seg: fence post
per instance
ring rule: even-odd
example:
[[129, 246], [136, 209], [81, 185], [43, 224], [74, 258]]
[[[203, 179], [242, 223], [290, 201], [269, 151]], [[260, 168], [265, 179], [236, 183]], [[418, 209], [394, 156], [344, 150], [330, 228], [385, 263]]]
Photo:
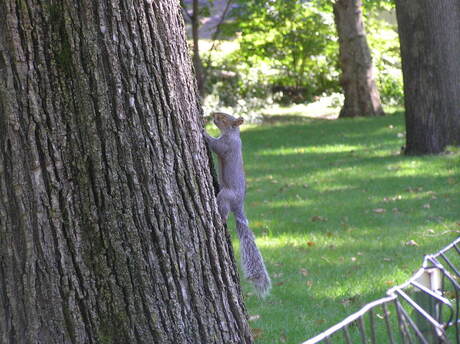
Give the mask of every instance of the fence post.
[[[440, 270], [436, 268], [426, 268], [424, 273], [415, 281], [432, 291], [436, 292], [442, 289], [442, 274]], [[441, 316], [440, 312], [439, 305], [434, 298], [422, 291], [417, 289], [414, 298], [416, 303], [420, 306], [435, 319], [439, 321]], [[436, 344], [441, 343], [442, 337], [437, 333], [435, 328], [420, 314], [417, 313], [416, 319], [416, 323], [423, 336], [427, 339], [429, 343]]]

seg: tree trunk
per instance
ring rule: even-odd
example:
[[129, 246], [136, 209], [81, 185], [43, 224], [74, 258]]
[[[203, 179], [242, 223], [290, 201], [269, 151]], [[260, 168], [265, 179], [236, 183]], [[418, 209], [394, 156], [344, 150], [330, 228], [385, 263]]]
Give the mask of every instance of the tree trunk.
[[400, 40], [404, 83], [406, 119], [406, 154], [434, 154], [442, 152], [447, 145], [460, 145], [460, 3], [456, 0], [431, 1], [427, 0], [405, 0], [396, 2], [396, 6]]
[[373, 75], [372, 60], [363, 24], [362, 5], [362, 0], [336, 0], [334, 4], [334, 17], [339, 40], [339, 53], [340, 67], [342, 71], [341, 80], [341, 84], [344, 91], [345, 99], [344, 104], [340, 112], [339, 117], [377, 116], [384, 115], [379, 95]]
[[88, 0], [21, 1], [1, 0], [0, 5], [0, 209], [0, 340], [1, 344], [56, 343], [252, 343], [229, 237], [218, 215], [202, 132], [199, 104], [184, 35], [183, 19], [177, 2], [169, 0], [92, 1]]
[[193, 6], [192, 4], [193, 12], [191, 18], [192, 35], [193, 43], [193, 62], [196, 80], [199, 94], [202, 99], [204, 96], [204, 74], [203, 76], [204, 71], [199, 48], [199, 35], [200, 21], [199, 0], [193, 0]]

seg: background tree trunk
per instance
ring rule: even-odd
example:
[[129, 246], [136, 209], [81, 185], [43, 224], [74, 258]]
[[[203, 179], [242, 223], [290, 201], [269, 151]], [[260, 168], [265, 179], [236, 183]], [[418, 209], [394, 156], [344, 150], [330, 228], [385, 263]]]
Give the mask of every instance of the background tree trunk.
[[199, 41], [200, 15], [199, 0], [193, 0], [192, 8], [191, 23], [192, 30], [193, 48], [193, 62], [196, 80], [199, 94], [202, 99], [204, 96], [204, 72], [199, 47]]
[[460, 145], [460, 3], [455, 0], [434, 1], [424, 0], [405, 0], [396, 2], [396, 6], [401, 49], [404, 84], [407, 135], [405, 154], [433, 154], [442, 152], [447, 145]]
[[334, 15], [339, 41], [339, 53], [340, 67], [342, 71], [341, 84], [344, 91], [345, 99], [344, 104], [340, 112], [339, 117], [375, 116], [384, 115], [379, 95], [373, 75], [372, 60], [363, 24], [362, 7], [362, 0], [336, 0], [333, 6]]
[[202, 132], [199, 104], [184, 35], [183, 21], [178, 2], [169, 0], [92, 1], [88, 0], [23, 1], [3, 0], [0, 4], [0, 196], [0, 342], [5, 344], [30, 343], [251, 343], [230, 241], [218, 215]]

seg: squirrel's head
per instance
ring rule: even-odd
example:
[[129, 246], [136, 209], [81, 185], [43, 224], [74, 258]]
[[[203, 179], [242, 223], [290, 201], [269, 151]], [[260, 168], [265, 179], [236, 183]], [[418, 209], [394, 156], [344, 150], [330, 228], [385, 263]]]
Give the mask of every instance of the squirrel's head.
[[242, 117], [236, 118], [228, 114], [220, 112], [215, 112], [211, 114], [211, 115], [216, 126], [222, 131], [226, 131], [226, 130], [238, 128], [243, 122], [244, 121]]

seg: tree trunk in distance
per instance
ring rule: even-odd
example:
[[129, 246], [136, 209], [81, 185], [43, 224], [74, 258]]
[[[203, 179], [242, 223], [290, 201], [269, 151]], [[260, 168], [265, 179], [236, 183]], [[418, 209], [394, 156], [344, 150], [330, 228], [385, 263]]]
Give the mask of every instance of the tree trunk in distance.
[[217, 209], [202, 132], [200, 109], [184, 34], [183, 20], [177, 1], [163, 0], [92, 1], [88, 0], [23, 1], [3, 0], [0, 4], [0, 188], [0, 340], [1, 344], [181, 343], [252, 343], [230, 241]]
[[460, 3], [456, 0], [431, 1], [427, 0], [405, 0], [396, 2], [396, 8], [401, 50], [405, 100], [406, 140], [405, 153], [409, 155], [428, 154], [436, 154], [442, 152], [447, 145], [460, 145]]
[[193, 45], [193, 62], [196, 80], [199, 94], [202, 99], [204, 96], [204, 74], [203, 76], [204, 71], [199, 48], [199, 35], [200, 21], [199, 0], [193, 0], [192, 8], [193, 12], [191, 18], [192, 35]]
[[339, 40], [339, 56], [340, 66], [342, 73], [340, 82], [344, 91], [345, 101], [338, 118], [365, 116], [377, 116], [384, 115], [379, 93], [374, 79], [372, 61], [371, 55], [364, 28], [362, 10], [362, 0], [336, 0], [333, 6], [334, 17]]

